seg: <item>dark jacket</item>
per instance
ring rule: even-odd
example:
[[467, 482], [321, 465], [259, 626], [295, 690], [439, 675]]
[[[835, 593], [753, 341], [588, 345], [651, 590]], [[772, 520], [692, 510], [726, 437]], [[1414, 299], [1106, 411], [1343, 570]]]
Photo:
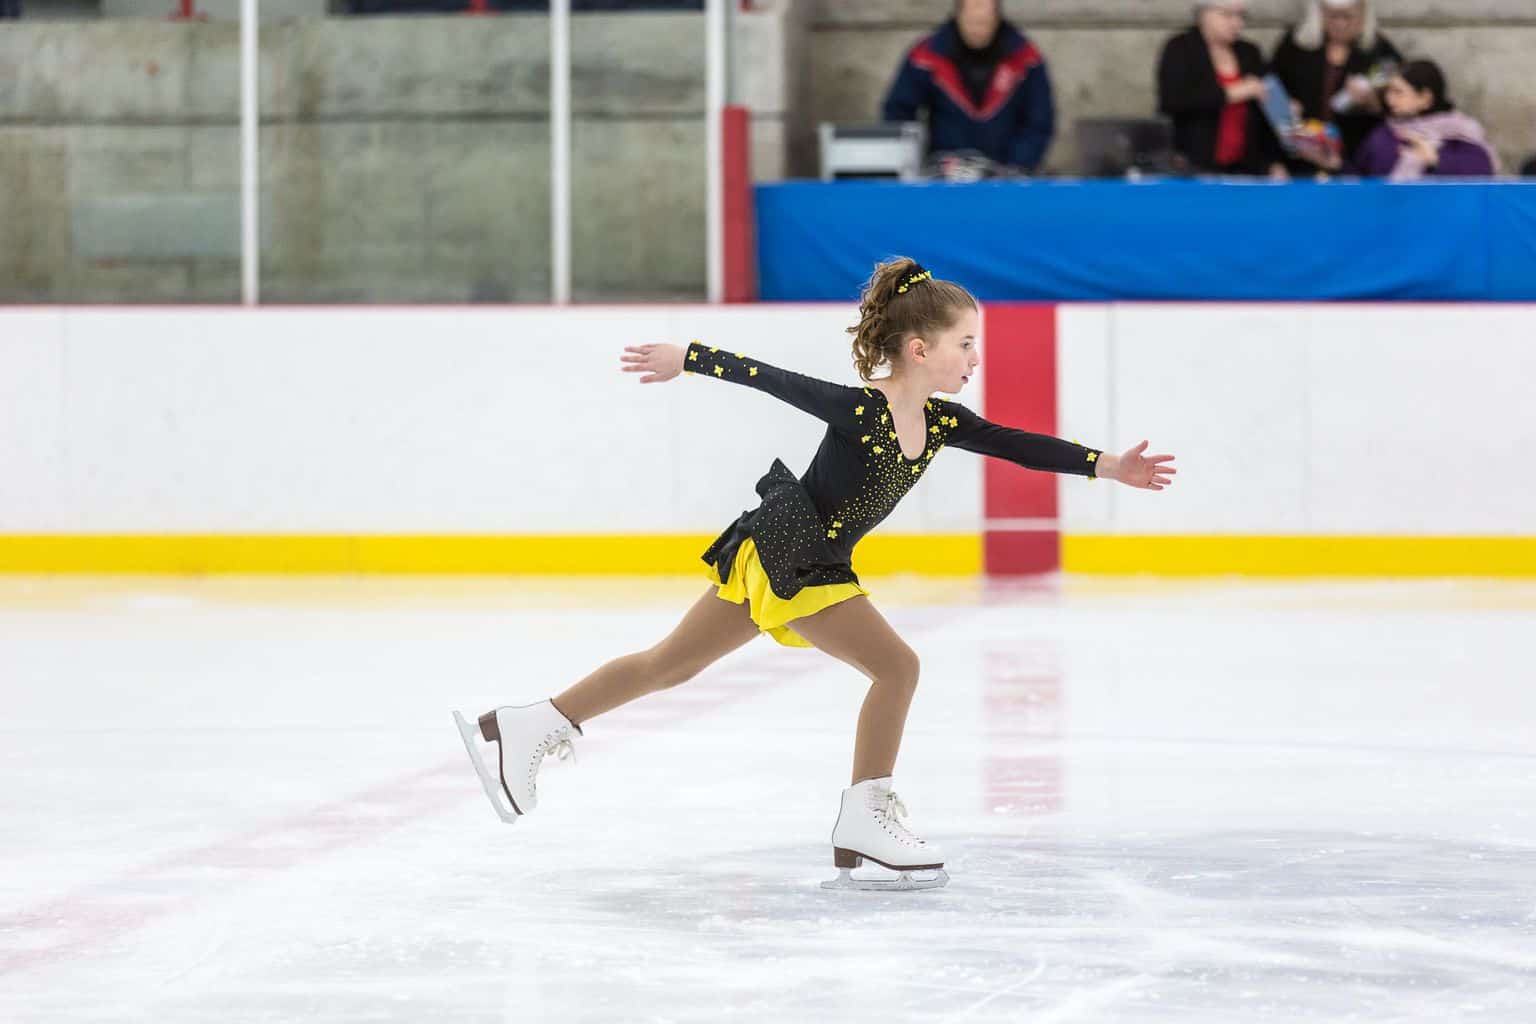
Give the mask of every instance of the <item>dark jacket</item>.
[[1042, 160], [1054, 133], [1054, 104], [1047, 69], [1037, 48], [1010, 22], [1001, 22], [997, 44], [998, 59], [982, 97], [977, 101], [967, 87], [960, 65], [962, 40], [953, 20], [918, 42], [907, 55], [883, 103], [882, 116], [887, 121], [918, 121], [919, 110], [926, 109], [930, 152], [974, 149], [997, 162], [1034, 170]]
[[[1271, 68], [1281, 80], [1290, 96], [1302, 105], [1303, 117], [1336, 124], [1339, 130], [1345, 159], [1352, 157], [1360, 145], [1382, 121], [1382, 115], [1360, 114], [1339, 115], [1331, 108], [1332, 95], [1325, 95], [1327, 71], [1326, 43], [1313, 52], [1303, 49], [1295, 43], [1293, 27], [1276, 47]], [[1386, 61], [1402, 63], [1401, 53], [1382, 35], [1378, 34], [1373, 48], [1369, 50], [1354, 45], [1343, 69], [1340, 86], [1348, 76], [1366, 74], [1375, 66]]]
[[[1220, 115], [1227, 104], [1225, 91], [1218, 78], [1205, 41], [1198, 28], [1192, 28], [1167, 40], [1158, 66], [1158, 109], [1173, 118], [1173, 148], [1189, 162], [1192, 170], [1265, 174], [1272, 163], [1284, 161], [1284, 153], [1258, 102], [1248, 102], [1247, 147], [1241, 162], [1231, 167], [1215, 168], [1214, 159]], [[1262, 76], [1267, 72], [1262, 54], [1256, 45], [1240, 39], [1233, 47], [1242, 76]]]

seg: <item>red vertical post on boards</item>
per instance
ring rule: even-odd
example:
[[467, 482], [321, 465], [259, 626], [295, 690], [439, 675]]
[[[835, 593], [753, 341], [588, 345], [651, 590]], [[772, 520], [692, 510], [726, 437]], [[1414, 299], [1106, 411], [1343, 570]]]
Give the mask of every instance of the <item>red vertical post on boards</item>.
[[[1057, 308], [1051, 304], [988, 303], [984, 311], [984, 344], [982, 348], [985, 414], [992, 422], [1038, 433], [1057, 435]], [[1023, 575], [1056, 571], [1061, 564], [1056, 475], [1030, 471], [996, 459], [986, 459], [984, 471], [984, 509], [983, 562], [986, 573], [994, 575]]]
[[751, 302], [756, 300], [755, 239], [750, 147], [750, 115], [746, 106], [728, 105], [722, 109], [722, 144], [723, 178], [722, 199], [723, 297], [725, 302]]

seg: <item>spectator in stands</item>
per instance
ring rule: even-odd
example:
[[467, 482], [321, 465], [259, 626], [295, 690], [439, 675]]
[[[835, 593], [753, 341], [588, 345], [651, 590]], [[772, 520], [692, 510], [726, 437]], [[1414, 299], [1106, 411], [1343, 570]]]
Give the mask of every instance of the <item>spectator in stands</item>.
[[1054, 102], [1046, 66], [1038, 49], [1000, 12], [1001, 0], [956, 0], [953, 17], [910, 49], [884, 101], [881, 115], [888, 121], [918, 121], [920, 111], [926, 110], [930, 153], [977, 150], [996, 163], [1034, 171], [1041, 163], [1054, 134]]
[[1402, 62], [1400, 53], [1379, 30], [1372, 0], [1307, 0], [1307, 13], [1301, 24], [1289, 30], [1275, 49], [1271, 67], [1299, 108], [1300, 117], [1337, 125], [1345, 161], [1351, 158], [1368, 135], [1382, 122], [1383, 108], [1378, 90]]
[[1390, 115], [1361, 145], [1349, 169], [1366, 176], [1386, 176], [1394, 180], [1411, 180], [1429, 176], [1451, 177], [1488, 176], [1497, 173], [1497, 158], [1480, 123], [1457, 110], [1448, 95], [1446, 81], [1440, 68], [1432, 61], [1420, 60], [1406, 64], [1388, 82], [1383, 95]]
[[1282, 147], [1259, 104], [1265, 92], [1262, 79], [1267, 70], [1259, 47], [1241, 37], [1247, 15], [1244, 0], [1202, 0], [1197, 5], [1195, 26], [1167, 40], [1158, 61], [1158, 109], [1172, 118], [1176, 159], [1190, 171], [1267, 175], [1286, 177]]

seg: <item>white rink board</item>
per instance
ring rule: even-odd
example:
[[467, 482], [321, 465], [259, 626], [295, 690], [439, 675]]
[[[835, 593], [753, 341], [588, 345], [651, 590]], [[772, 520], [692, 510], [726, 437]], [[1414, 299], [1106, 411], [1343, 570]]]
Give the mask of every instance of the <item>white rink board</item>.
[[[624, 343], [699, 339], [826, 379], [856, 384], [845, 327], [857, 316], [852, 306], [822, 305], [728, 308], [647, 306], [552, 309], [122, 309], [0, 312], [0, 372], [8, 397], [0, 406], [0, 472], [8, 484], [0, 509], [0, 532], [477, 533], [712, 533], [757, 500], [752, 486], [776, 456], [802, 472], [825, 431], [821, 423], [767, 396], [737, 386], [693, 379], [643, 387], [617, 368]], [[941, 461], [886, 525], [893, 531], [953, 533], [980, 529], [980, 460], [957, 452]]]
[[1154, 497], [1116, 489], [1061, 487], [1063, 532], [1088, 534], [1527, 535], [1536, 532], [1536, 478], [1518, 469], [1536, 443], [1536, 416], [1528, 393], [1536, 379], [1536, 308], [1528, 306], [1366, 305], [1123, 305], [1060, 306], [1058, 323], [1060, 415], [1064, 433], [1118, 449], [1148, 438], [1154, 449], [1178, 455], [1178, 485]]
[[[698, 306], [538, 308], [19, 309], [0, 312], [1, 533], [710, 533], [757, 500], [751, 487], [775, 456], [802, 472], [823, 432], [820, 423], [759, 393], [691, 379], [645, 388], [616, 370], [619, 349], [628, 341], [702, 339], [807, 373], [853, 384], [846, 333], [855, 309], [838, 304], [709, 308]], [[1536, 437], [1527, 391], [1536, 374], [1536, 308], [1524, 306], [1126, 304], [1059, 306], [1059, 434], [1116, 450], [1144, 438], [1179, 457], [1178, 485], [1159, 496], [1063, 481], [1063, 532], [1087, 534], [1270, 534], [1527, 535], [1536, 521], [1536, 485], [1517, 469]], [[981, 528], [981, 459], [959, 451], [943, 456], [884, 528], [896, 532], [967, 533]], [[981, 409], [979, 380], [963, 399]]]

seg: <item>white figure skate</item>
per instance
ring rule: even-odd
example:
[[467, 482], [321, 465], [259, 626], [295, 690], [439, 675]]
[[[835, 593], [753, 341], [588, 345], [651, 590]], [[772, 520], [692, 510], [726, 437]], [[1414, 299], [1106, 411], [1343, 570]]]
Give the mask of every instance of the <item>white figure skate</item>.
[[[832, 835], [834, 864], [839, 870], [839, 878], [821, 883], [823, 888], [898, 891], [938, 888], [946, 885], [949, 879], [943, 868], [944, 856], [940, 850], [912, 833], [903, 822], [907, 810], [891, 788], [891, 779], [887, 777], [862, 782], [843, 791], [840, 812]], [[895, 879], [856, 879], [851, 874], [865, 859], [898, 873]]]
[[[534, 704], [499, 708], [478, 717], [478, 732], [455, 710], [454, 718], [467, 752], [491, 804], [503, 822], [514, 823], [518, 817], [532, 812], [537, 807], [537, 775], [544, 758], [555, 755], [558, 760], [574, 759], [575, 753], [571, 732], [581, 735], [583, 730], [568, 721], [548, 700]], [[494, 766], [488, 759], [489, 751], [481, 748], [477, 738], [497, 745]]]

